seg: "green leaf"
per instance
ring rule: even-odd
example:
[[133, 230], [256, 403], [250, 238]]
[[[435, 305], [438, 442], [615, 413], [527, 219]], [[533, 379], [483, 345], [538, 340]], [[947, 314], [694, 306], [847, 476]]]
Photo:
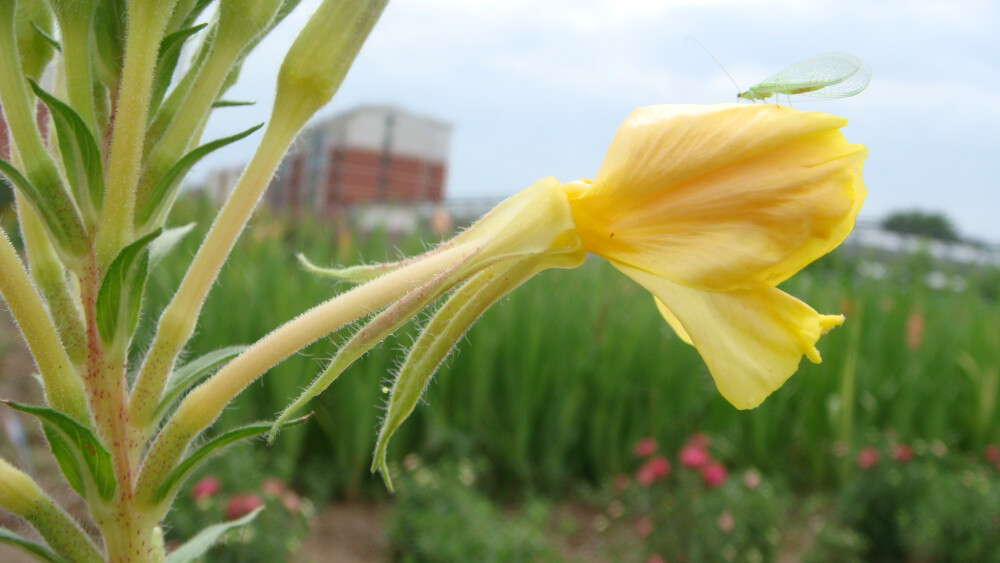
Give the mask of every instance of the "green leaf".
[[199, 31], [205, 28], [209, 24], [202, 24], [188, 27], [169, 34], [161, 42], [160, 51], [154, 76], [153, 88], [149, 116], [152, 117], [162, 100], [172, 80], [185, 41]]
[[72, 447], [62, 436], [62, 434], [55, 430], [51, 425], [43, 424], [43, 432], [50, 446], [50, 450], [56, 459], [61, 470], [67, 481], [74, 490], [82, 497], [86, 498], [86, 488], [84, 475], [77, 464], [76, 456]]
[[247, 101], [225, 100], [218, 100], [212, 104], [212, 108], [236, 107], [241, 106], [251, 106], [257, 103], [254, 101]]
[[94, 37], [97, 49], [96, 66], [101, 81], [109, 91], [116, 92], [120, 81], [120, 74], [124, 58], [124, 39], [126, 35], [126, 0], [102, 0], [97, 3], [94, 19]]
[[[170, 497], [194, 468], [212, 454], [216, 453], [227, 445], [242, 439], [264, 435], [271, 427], [271, 422], [259, 422], [228, 431], [210, 440], [202, 445], [176, 466], [164, 479], [155, 491], [152, 499], [154, 503], [162, 502]], [[293, 426], [303, 423], [313, 415], [309, 415], [288, 422], [285, 426]]]
[[86, 497], [85, 492], [94, 491], [104, 501], [110, 500], [114, 494], [116, 485], [110, 453], [104, 447], [90, 429], [62, 413], [51, 408], [21, 404], [10, 401], [2, 401], [10, 407], [37, 417], [42, 423], [46, 436], [58, 435], [52, 450], [62, 468], [69, 466], [74, 467], [66, 477], [72, 486], [74, 479], [78, 479], [82, 495]]
[[18, 548], [30, 554], [43, 561], [54, 563], [68, 563], [70, 562], [43, 546], [28, 540], [13, 532], [4, 528], [0, 527], [0, 543], [5, 543]]
[[214, 545], [226, 532], [249, 524], [265, 507], [261, 506], [238, 520], [216, 524], [203, 529], [195, 536], [172, 552], [165, 559], [165, 563], [188, 563], [198, 558]]
[[124, 248], [110, 265], [99, 290], [96, 305], [96, 315], [99, 334], [105, 344], [111, 344], [117, 337], [131, 335], [137, 322], [144, 287], [148, 271], [149, 259], [148, 245], [160, 235], [161, 230], [157, 229]]
[[0, 158], [0, 172], [10, 181], [11, 185], [22, 193], [42, 218], [50, 233], [59, 247], [67, 251], [73, 256], [79, 256], [87, 251], [87, 235], [80, 217], [76, 213], [68, 196], [64, 191], [54, 166], [51, 170], [51, 178], [45, 178], [41, 184], [39, 179], [50, 174], [44, 171], [33, 181], [25, 176], [9, 162]]
[[156, 417], [161, 416], [184, 392], [195, 384], [206, 374], [216, 366], [244, 351], [248, 346], [239, 345], [227, 347], [210, 352], [191, 361], [173, 372], [168, 379], [162, 399], [156, 410]]
[[192, 231], [196, 224], [192, 222], [182, 226], [163, 230], [159, 237], [150, 244], [149, 255], [150, 267], [153, 268], [168, 254], [175, 248], [186, 235]]
[[70, 106], [45, 91], [34, 80], [28, 80], [34, 92], [47, 106], [56, 128], [60, 151], [71, 189], [77, 203], [84, 211], [86, 217], [95, 220], [101, 207], [104, 189], [104, 179], [101, 153], [94, 136], [78, 113]]
[[158, 182], [144, 202], [138, 208], [136, 214], [136, 226], [141, 227], [149, 224], [165, 213], [171, 205], [182, 178], [200, 159], [217, 149], [244, 138], [262, 127], [263, 122], [235, 135], [215, 140], [193, 149], [178, 161]]
[[62, 52], [61, 44], [54, 38], [48, 33], [40, 27], [33, 21], [31, 21], [30, 25], [35, 32], [47, 43], [53, 47], [56, 50]]

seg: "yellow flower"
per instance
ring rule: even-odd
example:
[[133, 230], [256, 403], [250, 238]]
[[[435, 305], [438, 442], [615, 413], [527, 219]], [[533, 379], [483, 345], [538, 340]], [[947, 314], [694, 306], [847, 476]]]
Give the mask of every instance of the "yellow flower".
[[661, 312], [682, 339], [694, 345], [705, 360], [722, 395], [738, 408], [753, 408], [795, 372], [803, 354], [816, 363], [821, 359], [815, 345], [821, 334], [843, 322], [843, 316], [822, 315], [774, 287], [839, 244], [851, 230], [865, 195], [861, 174], [866, 148], [846, 142], [839, 130], [847, 121], [834, 116], [764, 104], [715, 106], [657, 106], [637, 109], [621, 126], [595, 179], [574, 181], [565, 185], [578, 233], [586, 249], [605, 258], [656, 296]]
[[738, 408], [753, 408], [794, 373], [803, 355], [818, 363], [821, 357], [815, 346], [821, 335], [844, 321], [841, 315], [822, 315], [775, 286], [835, 247], [849, 234], [865, 194], [860, 172], [866, 149], [846, 142], [839, 130], [847, 121], [830, 115], [762, 104], [713, 106], [658, 106], [637, 109], [621, 126], [595, 179], [562, 183], [548, 177], [507, 199], [466, 231], [424, 255], [392, 264], [323, 270], [307, 264], [314, 271], [354, 282], [368, 282], [368, 291], [391, 295], [390, 304], [343, 346], [324, 373], [279, 417], [275, 430], [307, 401], [327, 387], [352, 361], [451, 289], [455, 291], [426, 324], [403, 364], [393, 386], [373, 465], [388, 479], [385, 462], [387, 441], [415, 406], [430, 377], [458, 339], [486, 308], [543, 269], [579, 267], [588, 251], [601, 256], [652, 293], [664, 317], [683, 340], [697, 347], [723, 396]]

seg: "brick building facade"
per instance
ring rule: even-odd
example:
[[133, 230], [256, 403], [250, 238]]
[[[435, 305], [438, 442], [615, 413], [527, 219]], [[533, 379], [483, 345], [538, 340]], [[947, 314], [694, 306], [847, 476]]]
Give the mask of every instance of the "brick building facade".
[[[279, 168], [265, 195], [266, 201], [275, 208], [311, 209], [335, 216], [350, 204], [378, 202], [399, 203], [442, 201], [444, 194], [451, 126], [432, 118], [415, 115], [391, 106], [362, 106], [309, 126], [298, 137]], [[224, 195], [239, 176], [234, 170], [218, 170], [208, 175], [207, 188], [215, 197]]]

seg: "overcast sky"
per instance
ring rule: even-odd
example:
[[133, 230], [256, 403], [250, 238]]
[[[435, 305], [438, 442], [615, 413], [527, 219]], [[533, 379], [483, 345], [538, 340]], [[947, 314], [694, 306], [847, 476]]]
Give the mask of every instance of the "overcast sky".
[[[618, 125], [636, 106], [672, 103], [708, 104], [734, 101], [737, 90], [715, 63], [685, 37], [693, 36], [708, 47], [744, 89], [795, 62], [826, 51], [851, 51], [874, 69], [871, 87], [854, 98], [793, 103], [799, 108], [824, 111], [848, 117], [847, 138], [870, 148], [864, 174], [869, 193], [861, 218], [877, 219], [894, 210], [919, 209], [946, 213], [964, 236], [1000, 242], [1000, 140], [1000, 3], [991, 0], [905, 1], [847, 0], [547, 0], [392, 0], [333, 102], [319, 114], [328, 115], [362, 104], [389, 103], [454, 124], [447, 188], [448, 197], [507, 196], [550, 174], [563, 181], [593, 176]], [[234, 133], [267, 118], [273, 98], [274, 78], [284, 52], [319, 0], [306, 0], [248, 59], [241, 80], [226, 97], [258, 100], [257, 107], [224, 109], [209, 123], [205, 140]], [[211, 156], [198, 170], [248, 160], [258, 136]]]

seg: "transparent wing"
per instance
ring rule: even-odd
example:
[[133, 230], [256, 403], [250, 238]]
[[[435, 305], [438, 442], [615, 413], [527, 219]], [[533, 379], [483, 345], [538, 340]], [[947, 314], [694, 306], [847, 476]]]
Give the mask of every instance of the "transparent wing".
[[815, 56], [795, 64], [756, 85], [754, 89], [790, 95], [801, 94], [813, 97], [836, 98], [856, 95], [866, 88], [871, 78], [871, 70], [858, 58], [848, 53], [840, 52], [830, 52]]

